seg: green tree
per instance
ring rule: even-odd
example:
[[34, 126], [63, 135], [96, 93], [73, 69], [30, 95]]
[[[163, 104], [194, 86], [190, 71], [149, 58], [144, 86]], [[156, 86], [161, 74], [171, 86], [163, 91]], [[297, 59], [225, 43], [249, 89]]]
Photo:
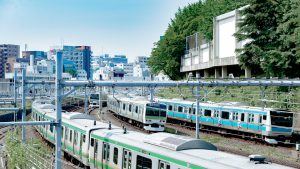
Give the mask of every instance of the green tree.
[[157, 74], [162, 71], [166, 74], [172, 79], [175, 80], [179, 79], [183, 77], [183, 75], [180, 71], [181, 57], [185, 53], [186, 37], [195, 33], [198, 32], [202, 35], [208, 40], [212, 40], [213, 36], [213, 18], [217, 16], [235, 9], [243, 6], [247, 4], [249, 0], [207, 0], [205, 1], [201, 1], [191, 4], [187, 6], [182, 9], [178, 9], [177, 13], [175, 15], [174, 19], [172, 19], [162, 39], [154, 44], [154, 48], [152, 49], [151, 56], [148, 63], [151, 69], [152, 73]]
[[281, 77], [286, 76], [292, 77], [300, 73], [295, 73], [295, 69], [299, 72], [297, 67], [299, 66], [299, 58], [296, 53], [297, 43], [296, 35], [297, 33], [296, 28], [299, 27], [299, 19], [297, 19], [299, 12], [299, 0], [251, 0], [249, 4], [241, 13], [243, 16], [239, 23], [239, 30], [235, 35], [239, 41], [249, 40], [247, 44], [243, 48], [238, 50], [240, 64], [244, 67], [250, 67], [254, 70], [261, 69], [268, 76], [277, 76]]
[[286, 77], [299, 77], [300, 73], [300, 46], [299, 48], [300, 42], [300, 0], [290, 0], [285, 4], [284, 9], [286, 12], [283, 17], [282, 21], [277, 28], [278, 40], [278, 47], [275, 49], [268, 52], [267, 58], [262, 66], [268, 71], [271, 76]]

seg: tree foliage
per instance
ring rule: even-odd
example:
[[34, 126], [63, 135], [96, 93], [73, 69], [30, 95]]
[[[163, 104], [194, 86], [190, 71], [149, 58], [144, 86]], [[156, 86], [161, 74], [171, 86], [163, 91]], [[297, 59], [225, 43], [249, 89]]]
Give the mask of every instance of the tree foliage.
[[243, 16], [239, 23], [239, 31], [235, 34], [238, 40], [241, 41], [248, 40], [248, 42], [242, 49], [238, 49], [239, 59], [240, 62], [243, 67], [250, 67], [253, 69], [262, 69], [267, 76], [288, 77], [298, 77], [300, 74], [300, 70], [297, 68], [300, 66], [299, 47], [299, 24], [300, 20], [299, 15], [300, 8], [299, 7], [299, 0], [251, 0], [249, 4], [241, 13]]
[[184, 55], [185, 49], [185, 37], [191, 35], [199, 31], [207, 40], [212, 40], [213, 36], [213, 18], [217, 16], [235, 9], [243, 6], [247, 4], [249, 0], [206, 0], [191, 4], [187, 6], [182, 9], [178, 9], [177, 13], [175, 15], [174, 19], [172, 19], [162, 39], [154, 44], [154, 48], [152, 50], [151, 56], [148, 63], [151, 69], [152, 73], [157, 74], [162, 71], [174, 80], [182, 78], [183, 74], [180, 72], [181, 56]]

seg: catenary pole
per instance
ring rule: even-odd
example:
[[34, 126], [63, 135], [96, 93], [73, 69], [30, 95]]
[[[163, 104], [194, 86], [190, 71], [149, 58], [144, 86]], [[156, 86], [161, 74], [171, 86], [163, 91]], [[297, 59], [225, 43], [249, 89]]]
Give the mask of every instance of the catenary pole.
[[59, 52], [57, 52], [56, 65], [56, 76], [55, 83], [56, 93], [55, 97], [56, 97], [55, 101], [56, 113], [56, 137], [55, 141], [56, 145], [55, 150], [56, 148], [55, 155], [55, 169], [61, 169], [61, 135], [62, 129], [61, 124], [62, 120], [62, 89], [63, 87], [61, 83], [62, 79], [62, 54], [59, 50]]
[[[26, 116], [26, 101], [25, 94], [26, 96], [25, 86], [26, 70], [26, 69], [24, 66], [22, 69], [22, 122], [25, 122], [26, 118], [25, 120]], [[25, 129], [26, 130], [25, 126], [22, 126], [22, 143], [25, 143], [26, 141], [26, 133]]]

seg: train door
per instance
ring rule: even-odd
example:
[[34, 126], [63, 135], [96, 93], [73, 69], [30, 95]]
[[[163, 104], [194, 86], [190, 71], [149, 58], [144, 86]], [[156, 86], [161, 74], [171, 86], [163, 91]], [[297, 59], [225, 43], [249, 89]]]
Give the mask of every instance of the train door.
[[98, 149], [98, 142], [95, 138], [94, 154], [94, 168], [98, 168], [97, 165]]
[[164, 161], [159, 161], [159, 169], [170, 169], [170, 164]]
[[102, 157], [102, 168], [104, 169], [108, 169], [109, 167], [109, 159], [110, 145], [108, 143], [104, 142], [103, 142]]
[[126, 149], [124, 149], [123, 152], [123, 165], [122, 169], [131, 169], [131, 165], [132, 157], [131, 151], [130, 151]]
[[259, 129], [260, 131], [264, 131], [266, 127], [267, 122], [267, 118], [266, 117], [268, 116], [264, 115], [259, 115], [259, 124], [260, 128]]
[[83, 155], [82, 153], [83, 153], [82, 149], [82, 145], [83, 141], [82, 142], [83, 135], [84, 134], [80, 133], [79, 138], [79, 153], [81, 160]]

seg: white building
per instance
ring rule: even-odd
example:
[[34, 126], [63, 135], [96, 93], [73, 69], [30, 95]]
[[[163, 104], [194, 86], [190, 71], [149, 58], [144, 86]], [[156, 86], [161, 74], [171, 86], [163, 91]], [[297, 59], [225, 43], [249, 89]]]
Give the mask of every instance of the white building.
[[85, 70], [78, 70], [77, 73], [77, 80], [87, 80], [87, 74]]
[[124, 70], [125, 74], [124, 76], [130, 77], [133, 76], [133, 72], [134, 64], [132, 63], [119, 63], [114, 65], [116, 66], [114, 67], [117, 67]]
[[150, 77], [150, 71], [148, 67], [149, 66], [147, 66], [144, 64], [136, 64], [133, 69], [133, 76], [136, 77]]
[[237, 21], [240, 17], [239, 12], [242, 8], [221, 15], [214, 18], [213, 33], [213, 41], [207, 41], [202, 35], [197, 33], [186, 38], [187, 43], [186, 45], [187, 51], [185, 55], [181, 59], [181, 66], [180, 71], [188, 74], [192, 72], [197, 76], [208, 77], [212, 76], [216, 78], [222, 77], [223, 78], [227, 78], [229, 74], [233, 74], [235, 76], [244, 76], [247, 78], [251, 77], [251, 71], [248, 67], [246, 70], [241, 71], [238, 60], [235, 50], [241, 48], [245, 45], [247, 41], [242, 42], [238, 42], [234, 36], [234, 33], [238, 30]]
[[135, 63], [138, 64], [143, 64], [147, 65], [149, 58], [150, 57], [144, 56], [137, 56], [135, 60]]

